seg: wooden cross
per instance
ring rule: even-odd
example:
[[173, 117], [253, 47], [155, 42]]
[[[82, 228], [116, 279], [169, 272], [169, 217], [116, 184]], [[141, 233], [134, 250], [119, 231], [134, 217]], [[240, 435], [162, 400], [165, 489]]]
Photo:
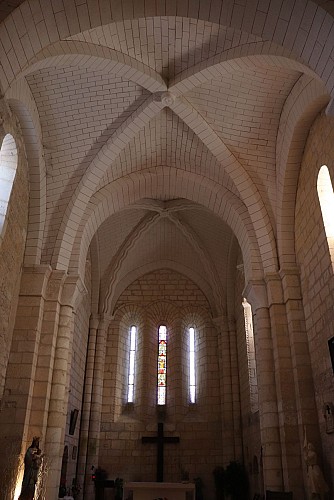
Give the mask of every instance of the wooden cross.
[[147, 437], [142, 437], [142, 443], [157, 443], [157, 482], [163, 482], [163, 477], [164, 455], [164, 443], [179, 443], [180, 440], [179, 437], [165, 437], [163, 430], [163, 423], [158, 423], [158, 432], [157, 436]]

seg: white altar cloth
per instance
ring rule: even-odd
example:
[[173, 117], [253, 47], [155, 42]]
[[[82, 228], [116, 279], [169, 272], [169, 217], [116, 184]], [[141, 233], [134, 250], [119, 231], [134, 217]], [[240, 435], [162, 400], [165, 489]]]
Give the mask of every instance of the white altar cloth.
[[161, 498], [165, 500], [195, 500], [195, 483], [177, 483], [155, 482], [129, 482], [124, 484], [123, 495], [123, 500], [127, 500], [130, 498], [134, 500], [153, 500]]

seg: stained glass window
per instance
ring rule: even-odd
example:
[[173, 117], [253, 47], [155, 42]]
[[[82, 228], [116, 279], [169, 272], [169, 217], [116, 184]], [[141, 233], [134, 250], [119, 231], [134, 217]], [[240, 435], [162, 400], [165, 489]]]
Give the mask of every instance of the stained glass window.
[[167, 368], [166, 362], [167, 358], [167, 330], [166, 326], [162, 325], [159, 327], [158, 344], [158, 386], [157, 405], [165, 405], [166, 401], [166, 378], [167, 372], [166, 368]]
[[128, 383], [128, 397], [127, 399], [128, 403], [133, 403], [134, 399], [134, 393], [135, 371], [135, 360], [136, 342], [136, 338], [137, 330], [136, 326], [131, 326], [130, 331], [130, 343], [129, 360]]
[[190, 403], [195, 403], [196, 399], [196, 395], [195, 372], [195, 330], [192, 326], [189, 329], [189, 391]]

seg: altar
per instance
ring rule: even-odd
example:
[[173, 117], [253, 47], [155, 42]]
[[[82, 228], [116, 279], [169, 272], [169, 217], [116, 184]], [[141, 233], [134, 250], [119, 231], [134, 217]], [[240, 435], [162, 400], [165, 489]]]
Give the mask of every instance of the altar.
[[178, 483], [156, 482], [129, 482], [124, 484], [123, 495], [123, 500], [154, 500], [158, 499], [169, 500], [195, 500], [195, 483]]

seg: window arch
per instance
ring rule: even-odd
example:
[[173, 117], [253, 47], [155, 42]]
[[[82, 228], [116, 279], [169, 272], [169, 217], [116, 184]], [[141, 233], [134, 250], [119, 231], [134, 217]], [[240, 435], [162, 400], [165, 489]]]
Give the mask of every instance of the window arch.
[[320, 206], [326, 235], [332, 260], [333, 263], [334, 257], [334, 219], [333, 215], [334, 211], [334, 196], [333, 187], [329, 171], [326, 165], [322, 165], [319, 171], [317, 181], [317, 189]]
[[245, 297], [242, 303], [244, 311], [244, 317], [245, 329], [247, 352], [248, 371], [250, 394], [250, 400], [251, 412], [254, 413], [258, 410], [258, 388], [257, 379], [256, 364], [255, 349], [254, 336], [253, 325], [252, 310], [251, 306], [247, 301]]
[[7, 134], [3, 140], [0, 151], [0, 236], [3, 230], [9, 201], [17, 169], [17, 159], [18, 157], [16, 144], [12, 134]]

